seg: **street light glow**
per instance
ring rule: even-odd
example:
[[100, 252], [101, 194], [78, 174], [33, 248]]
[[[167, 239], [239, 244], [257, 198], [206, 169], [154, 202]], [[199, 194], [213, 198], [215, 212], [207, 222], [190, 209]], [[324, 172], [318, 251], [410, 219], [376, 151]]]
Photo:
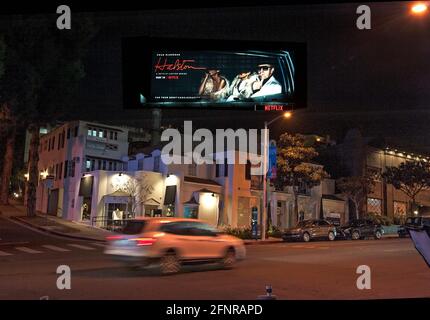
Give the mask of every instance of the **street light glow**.
[[419, 15], [425, 13], [427, 11], [428, 7], [426, 4], [422, 3], [418, 3], [414, 5], [413, 5], [411, 9], [411, 12], [414, 14]]
[[285, 112], [284, 115], [285, 118], [291, 118], [292, 117], [292, 113], [290, 112]]

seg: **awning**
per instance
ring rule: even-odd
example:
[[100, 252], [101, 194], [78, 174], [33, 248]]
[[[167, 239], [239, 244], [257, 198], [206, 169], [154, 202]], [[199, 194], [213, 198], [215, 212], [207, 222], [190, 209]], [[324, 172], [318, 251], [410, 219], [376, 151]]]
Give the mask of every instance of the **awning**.
[[177, 186], [175, 185], [171, 186], [167, 186], [166, 188], [164, 201], [164, 205], [170, 205], [175, 204], [176, 194], [176, 190]]
[[92, 192], [94, 176], [85, 176], [87, 177], [82, 177], [80, 181], [79, 192], [79, 196], [87, 197], [91, 197], [92, 196]]
[[104, 196], [103, 199], [104, 203], [128, 203], [130, 195], [127, 193], [120, 190], [118, 190], [110, 194]]
[[213, 191], [206, 188], [201, 188], [203, 189], [200, 189], [193, 192], [202, 193], [207, 193], [220, 194], [219, 192]]
[[151, 198], [143, 202], [144, 205], [146, 205], [159, 206], [160, 204], [160, 202], [153, 198]]
[[186, 202], [183, 203], [183, 205], [194, 205], [198, 206], [199, 204], [195, 199], [195, 198], [193, 195], [190, 200]]

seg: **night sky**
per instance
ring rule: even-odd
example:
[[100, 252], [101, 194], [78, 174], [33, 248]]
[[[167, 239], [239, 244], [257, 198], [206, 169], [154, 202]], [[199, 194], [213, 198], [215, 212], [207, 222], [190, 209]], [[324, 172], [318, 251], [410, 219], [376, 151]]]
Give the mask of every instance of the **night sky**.
[[[369, 3], [372, 11], [372, 29], [361, 31], [356, 28], [356, 9], [359, 4], [304, 5], [191, 9], [174, 9], [125, 12], [98, 12], [94, 16], [100, 30], [90, 49], [86, 62], [87, 78], [83, 81], [76, 106], [69, 117], [89, 120], [111, 122], [149, 127], [151, 112], [123, 110], [121, 72], [121, 36], [142, 36], [265, 41], [306, 42], [308, 53], [308, 108], [298, 112], [288, 123], [280, 121], [272, 129], [274, 136], [286, 130], [295, 132], [327, 134], [338, 140], [343, 137], [347, 129], [356, 127], [360, 128], [365, 136], [385, 138], [391, 145], [430, 152], [428, 125], [430, 118], [429, 108], [430, 92], [430, 13], [423, 17], [412, 17], [408, 11], [410, 3], [405, 2]], [[223, 128], [261, 128], [264, 120], [274, 116], [256, 112], [163, 110], [163, 124], [179, 124], [186, 120], [194, 120], [196, 127]]]

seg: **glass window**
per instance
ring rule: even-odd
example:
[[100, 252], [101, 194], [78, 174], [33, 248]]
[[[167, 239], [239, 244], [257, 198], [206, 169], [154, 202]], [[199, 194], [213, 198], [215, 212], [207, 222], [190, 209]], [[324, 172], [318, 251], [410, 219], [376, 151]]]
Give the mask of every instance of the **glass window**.
[[154, 172], [159, 172], [160, 168], [160, 156], [155, 156], [154, 159]]
[[251, 180], [251, 164], [249, 160], [248, 160], [245, 166], [245, 180]]
[[80, 127], [76, 126], [74, 130], [74, 137], [77, 137], [78, 135], [78, 128]]
[[367, 201], [367, 210], [369, 213], [373, 213], [381, 215], [382, 213], [382, 203], [381, 199], [372, 198], [368, 198]]
[[113, 137], [113, 132], [111, 131], [109, 131], [109, 139], [111, 139], [112, 141]]
[[138, 234], [142, 232], [146, 224], [146, 221], [142, 220], [143, 221], [137, 221], [133, 220], [135, 221], [128, 221], [122, 231], [123, 234], [133, 235], [134, 234]]
[[99, 138], [103, 138], [103, 131], [101, 130], [98, 131], [98, 136]]
[[97, 135], [97, 130], [96, 129], [92, 129], [92, 136], [96, 137]]
[[192, 226], [190, 222], [175, 222], [171, 223], [164, 224], [160, 227], [160, 231], [173, 234], [182, 235], [192, 235]]
[[74, 177], [75, 175], [75, 162], [73, 159], [71, 162], [71, 168], [70, 173], [71, 177]]
[[404, 202], [394, 201], [394, 215], [399, 216], [405, 216], [407, 212], [407, 206], [406, 202]]
[[144, 160], [143, 159], [139, 159], [138, 162], [138, 170], [143, 170], [144, 162]]
[[91, 136], [92, 134], [92, 128], [89, 128], [88, 131], [88, 136]]
[[91, 161], [92, 160], [88, 159], [86, 161], [86, 171], [90, 171], [91, 167]]
[[116, 131], [114, 134], [114, 140], [117, 140], [118, 138], [118, 134]]

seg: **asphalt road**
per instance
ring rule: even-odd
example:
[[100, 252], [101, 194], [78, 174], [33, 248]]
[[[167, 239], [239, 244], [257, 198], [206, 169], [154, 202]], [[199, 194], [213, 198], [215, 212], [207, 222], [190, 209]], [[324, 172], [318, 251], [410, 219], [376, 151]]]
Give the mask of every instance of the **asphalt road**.
[[[133, 271], [105, 256], [101, 244], [44, 235], [4, 219], [0, 218], [0, 299], [39, 299], [47, 295], [51, 299], [194, 299], [254, 299], [265, 292], [265, 285], [271, 284], [275, 295], [280, 299], [377, 299], [430, 297], [430, 270], [413, 246], [410, 239], [395, 239], [298, 243], [289, 243], [247, 246], [247, 259], [231, 270], [221, 270], [215, 265], [187, 267], [180, 274], [162, 277], [150, 271]], [[359, 265], [368, 265], [371, 271], [371, 290], [357, 290], [356, 282], [359, 275], [355, 271]], [[55, 272], [59, 265], [68, 265], [71, 269], [71, 290], [58, 290], [56, 284], [59, 275]]]

